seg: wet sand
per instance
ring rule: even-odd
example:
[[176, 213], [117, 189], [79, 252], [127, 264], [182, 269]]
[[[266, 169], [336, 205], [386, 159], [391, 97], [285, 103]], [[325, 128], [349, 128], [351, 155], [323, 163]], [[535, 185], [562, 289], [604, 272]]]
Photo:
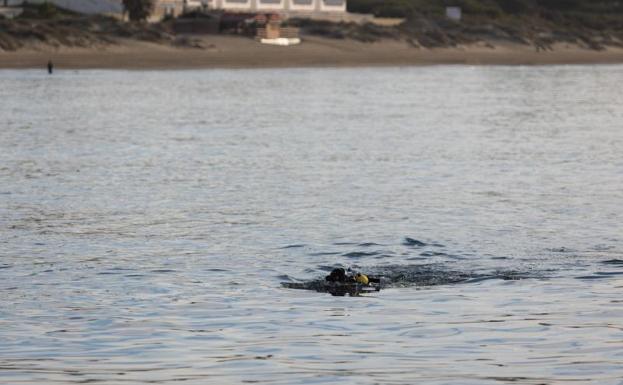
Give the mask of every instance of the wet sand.
[[349, 40], [339, 40], [315, 37], [305, 37], [302, 45], [287, 47], [269, 46], [260, 44], [252, 39], [230, 36], [209, 36], [201, 39], [204, 48], [181, 48], [160, 44], [131, 41], [124, 41], [117, 45], [87, 48], [61, 48], [41, 47], [13, 52], [0, 52], [0, 68], [42, 68], [50, 58], [58, 68], [79, 69], [166, 69], [316, 67], [394, 66], [448, 64], [537, 65], [560, 64], [602, 64], [623, 63], [623, 49], [613, 48], [603, 51], [596, 51], [570, 45], [557, 45], [553, 51], [538, 51], [532, 46], [504, 43], [499, 44], [494, 47], [483, 43], [464, 47], [431, 49], [415, 48], [404, 42], [389, 40], [373, 43], [365, 43]]

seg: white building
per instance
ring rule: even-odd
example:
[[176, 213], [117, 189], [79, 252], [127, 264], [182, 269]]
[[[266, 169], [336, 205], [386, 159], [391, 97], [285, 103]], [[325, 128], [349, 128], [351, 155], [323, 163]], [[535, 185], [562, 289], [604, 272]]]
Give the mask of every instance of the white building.
[[[199, 8], [209, 10], [221, 10], [231, 12], [257, 13], [268, 12], [290, 14], [306, 14], [320, 16], [324, 15], [328, 17], [334, 16], [341, 17], [346, 15], [346, 0], [155, 0], [152, 18], [155, 20], [167, 15], [177, 16], [185, 10]], [[28, 0], [30, 4], [48, 2], [53, 3], [58, 6], [72, 11], [87, 14], [119, 14], [123, 12], [122, 0]], [[9, 5], [23, 4], [26, 0], [8, 0]]]
[[209, 9], [213, 9], [244, 12], [277, 12], [282, 11], [296, 13], [294, 12], [314, 13], [319, 12], [342, 13], [346, 13], [346, 0], [201, 0]]
[[165, 15], [177, 16], [183, 12], [194, 9], [213, 10], [217, 10], [229, 12], [250, 13], [279, 13], [285, 16], [293, 16], [297, 15], [306, 16], [323, 19], [334, 19], [341, 20], [349, 16], [346, 11], [346, 0], [155, 0], [155, 7], [152, 16], [153, 21], [161, 18]]
[[156, 8], [163, 8], [178, 9], [183, 8], [187, 9], [200, 8], [210, 10], [221, 10], [237, 12], [289, 11], [294, 12], [346, 12], [346, 0], [155, 0]]

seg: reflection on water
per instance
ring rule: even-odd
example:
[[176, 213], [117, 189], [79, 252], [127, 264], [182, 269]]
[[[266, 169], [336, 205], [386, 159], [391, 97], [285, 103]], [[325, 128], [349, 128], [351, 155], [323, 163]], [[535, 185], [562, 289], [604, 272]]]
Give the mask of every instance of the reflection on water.
[[[0, 384], [71, 383], [205, 383], [500, 384], [623, 384], [623, 300], [623, 245], [620, 222], [623, 212], [623, 117], [620, 66], [508, 67], [442, 67], [418, 68], [136, 72], [110, 71], [59, 72], [51, 77], [36, 71], [0, 71]], [[393, 283], [377, 294], [354, 298], [281, 288], [280, 281], [303, 282], [321, 277], [335, 265], [382, 274]]]

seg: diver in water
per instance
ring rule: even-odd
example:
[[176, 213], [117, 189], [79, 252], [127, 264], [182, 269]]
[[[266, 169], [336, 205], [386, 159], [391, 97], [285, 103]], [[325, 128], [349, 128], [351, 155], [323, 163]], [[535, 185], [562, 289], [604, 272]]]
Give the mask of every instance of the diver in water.
[[380, 278], [372, 278], [360, 273], [357, 273], [353, 275], [347, 275], [345, 269], [341, 268], [334, 268], [329, 275], [325, 277], [325, 281], [329, 282], [342, 283], [358, 283], [363, 285], [367, 285], [370, 283], [380, 283]]
[[381, 281], [380, 277], [371, 277], [361, 273], [350, 274], [344, 268], [334, 268], [329, 275], [325, 276], [325, 284], [322, 289], [317, 291], [324, 291], [336, 296], [343, 296], [347, 294], [351, 296], [357, 296], [363, 293], [378, 291], [381, 289]]
[[346, 296], [344, 295], [357, 296], [363, 294], [380, 291], [382, 287], [381, 277], [373, 277], [360, 273], [353, 273], [342, 268], [335, 268], [324, 279], [320, 279], [304, 282], [282, 282], [282, 286], [293, 289], [313, 290], [319, 292], [329, 293], [334, 296]]

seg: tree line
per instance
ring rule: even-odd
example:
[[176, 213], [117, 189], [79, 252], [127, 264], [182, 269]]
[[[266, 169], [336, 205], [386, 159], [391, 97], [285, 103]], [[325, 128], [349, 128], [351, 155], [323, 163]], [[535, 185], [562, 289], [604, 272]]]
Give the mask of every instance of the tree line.
[[502, 16], [506, 14], [516, 15], [521, 14], [532, 14], [551, 11], [565, 13], [610, 14], [615, 13], [619, 14], [623, 13], [623, 1], [619, 0], [348, 0], [347, 4], [349, 12], [373, 14], [382, 17], [405, 17], [417, 13], [432, 15], [443, 13], [446, 6], [460, 6], [465, 14], [480, 15], [492, 17]]
[[131, 21], [142, 21], [147, 19], [153, 10], [154, 6], [154, 0], [123, 0], [122, 2], [124, 9], [128, 16]]

